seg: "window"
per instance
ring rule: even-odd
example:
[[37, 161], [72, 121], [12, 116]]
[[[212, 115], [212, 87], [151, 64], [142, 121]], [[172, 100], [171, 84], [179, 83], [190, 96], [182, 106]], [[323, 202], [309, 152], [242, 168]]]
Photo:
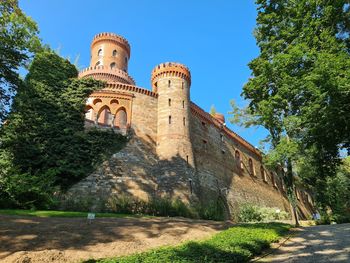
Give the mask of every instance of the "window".
[[189, 179], [189, 182], [190, 194], [194, 193], [193, 192], [192, 179]]
[[185, 108], [185, 101], [182, 101], [182, 107]]
[[276, 180], [275, 175], [274, 173], [271, 173], [271, 177], [272, 185], [276, 188], [277, 188], [277, 184]]
[[266, 174], [263, 166], [260, 167], [261, 175], [261, 176], [264, 182], [267, 182]]
[[186, 155], [186, 159], [187, 165], [189, 163], [189, 159], [188, 155]]
[[186, 119], [187, 118], [183, 117], [183, 124], [185, 127], [186, 123]]
[[124, 108], [120, 108], [117, 112], [115, 116], [114, 126], [115, 126], [121, 129], [126, 129], [127, 127], [127, 114]]
[[170, 87], [171, 83], [170, 79], [169, 81], [168, 79], [168, 87]]
[[235, 152], [235, 159], [237, 168], [243, 169], [243, 165], [240, 155], [240, 153], [237, 149]]
[[95, 67], [97, 67], [101, 65], [101, 62], [99, 60], [95, 65]]
[[223, 143], [224, 142], [224, 138], [223, 134], [220, 134], [220, 139]]
[[169, 124], [171, 124], [171, 116], [169, 116], [168, 119]]
[[126, 56], [125, 58], [125, 62], [126, 64], [128, 60]]
[[171, 99], [169, 97], [168, 102], [168, 106], [171, 106]]
[[98, 52], [97, 56], [98, 54], [98, 56], [102, 56], [102, 49], [99, 49]]
[[182, 89], [184, 89], [184, 82], [182, 82]]
[[117, 53], [117, 50], [113, 50], [112, 55], [114, 57], [116, 57]]
[[255, 176], [255, 171], [252, 159], [250, 157], [249, 159], [249, 171], [251, 174], [251, 175]]
[[116, 63], [114, 62], [110, 64], [110, 68], [113, 69], [116, 67]]
[[207, 126], [206, 125], [206, 123], [202, 121], [203, 122], [201, 122], [203, 127]]

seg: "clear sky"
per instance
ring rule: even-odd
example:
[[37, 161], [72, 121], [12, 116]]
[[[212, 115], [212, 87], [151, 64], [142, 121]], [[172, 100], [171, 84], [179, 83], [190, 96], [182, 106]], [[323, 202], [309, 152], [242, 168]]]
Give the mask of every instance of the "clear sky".
[[246, 129], [229, 124], [230, 99], [234, 99], [241, 105], [247, 104], [240, 96], [244, 84], [250, 76], [250, 71], [247, 65], [259, 53], [253, 33], [257, 11], [253, 0], [155, 0], [19, 0], [20, 6], [25, 13], [33, 18], [38, 24], [43, 42], [50, 45], [54, 49], [59, 49], [62, 56], [71, 58], [72, 63], [79, 56], [78, 64], [81, 69], [89, 65], [90, 51], [90, 44], [94, 35], [101, 32], [111, 32], [124, 36], [129, 42], [131, 46], [131, 57], [129, 65], [129, 73], [135, 80], [137, 85], [149, 89], [151, 71], [157, 64], [170, 61], [183, 63], [189, 67], [192, 75], [191, 100], [207, 111], [214, 105], [217, 111], [225, 114], [228, 126], [257, 147], [259, 142], [267, 133], [261, 128]]

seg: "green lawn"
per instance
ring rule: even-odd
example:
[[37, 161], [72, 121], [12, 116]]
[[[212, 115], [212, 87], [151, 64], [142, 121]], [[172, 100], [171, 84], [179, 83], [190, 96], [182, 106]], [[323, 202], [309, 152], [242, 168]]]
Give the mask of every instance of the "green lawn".
[[238, 225], [217, 234], [207, 240], [195, 242], [190, 242], [174, 247], [165, 247], [138, 254], [110, 259], [95, 260], [91, 259], [84, 263], [93, 263], [97, 262], [104, 263], [156, 263], [173, 262], [178, 263], [193, 262], [238, 262], [236, 263], [248, 262], [252, 257], [261, 253], [263, 249], [268, 248], [272, 242], [276, 242], [283, 236], [287, 234], [291, 226], [286, 224], [278, 223], [260, 223], [256, 224], [250, 224]]
[[[87, 217], [88, 212], [84, 212], [62, 211], [40, 210], [26, 210], [6, 209], [0, 209], [0, 214], [5, 215], [15, 215], [26, 216], [47, 217]], [[133, 215], [127, 214], [105, 213], [96, 213], [96, 217], [113, 217], [117, 218], [130, 217], [145, 217], [143, 216]]]

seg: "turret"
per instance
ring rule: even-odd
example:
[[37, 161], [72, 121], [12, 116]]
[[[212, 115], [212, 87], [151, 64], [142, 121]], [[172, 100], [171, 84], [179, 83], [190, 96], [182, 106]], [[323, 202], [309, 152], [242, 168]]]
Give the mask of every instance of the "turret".
[[79, 77], [93, 77], [93, 78], [106, 81], [110, 83], [114, 83], [118, 82], [128, 84], [135, 85], [134, 81], [128, 74], [128, 62], [130, 58], [130, 46], [127, 40], [120, 36], [113, 33], [100, 33], [95, 36], [91, 44], [91, 54], [90, 67], [85, 69], [80, 72]]
[[170, 159], [174, 157], [179, 157], [186, 161], [189, 165], [194, 166], [194, 160], [192, 146], [190, 138], [190, 91], [191, 77], [189, 69], [184, 65], [177, 63], [164, 63], [155, 67], [152, 72], [152, 76], [151, 80], [152, 84], [152, 88], [154, 92], [158, 93], [158, 109], [157, 140], [157, 154], [162, 159]]

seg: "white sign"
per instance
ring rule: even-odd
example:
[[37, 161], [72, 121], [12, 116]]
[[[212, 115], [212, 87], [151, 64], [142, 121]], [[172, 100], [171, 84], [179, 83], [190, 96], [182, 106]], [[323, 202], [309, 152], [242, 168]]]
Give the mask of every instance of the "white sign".
[[95, 213], [88, 213], [87, 218], [87, 219], [91, 220], [95, 219]]

